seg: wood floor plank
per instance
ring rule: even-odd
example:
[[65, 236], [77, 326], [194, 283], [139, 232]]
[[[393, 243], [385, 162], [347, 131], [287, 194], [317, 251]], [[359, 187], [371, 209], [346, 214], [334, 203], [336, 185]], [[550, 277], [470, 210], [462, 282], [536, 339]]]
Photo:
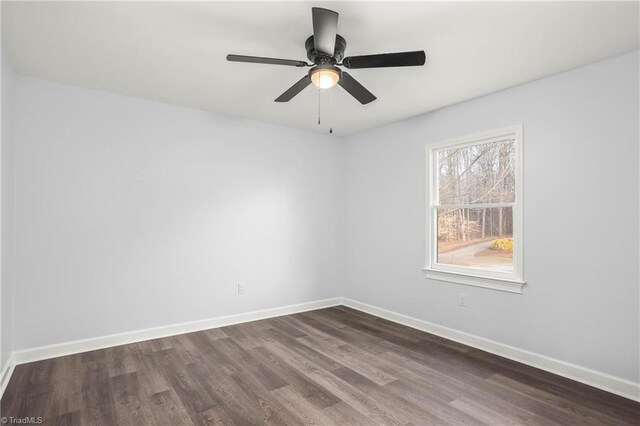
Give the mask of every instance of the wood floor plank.
[[194, 363], [188, 367], [206, 391], [209, 396], [216, 399], [228, 418], [231, 419], [232, 424], [261, 424], [262, 414], [254, 409], [251, 401], [247, 401], [246, 396], [240, 387], [231, 378], [231, 376], [219, 370], [210, 367], [208, 363]]
[[348, 404], [341, 401], [342, 402], [326, 408], [322, 411], [332, 420], [327, 424], [339, 425], [362, 426], [369, 426], [375, 423], [369, 418]]
[[107, 425], [116, 424], [116, 416], [109, 381], [108, 369], [104, 360], [104, 352], [102, 356], [97, 356], [83, 357], [82, 366], [84, 370], [82, 388], [82, 401], [81, 418], [82, 424], [91, 425]]
[[313, 319], [319, 323], [321, 328], [326, 328], [327, 326], [335, 328], [344, 328], [345, 324], [338, 319], [334, 309], [332, 307], [327, 309], [318, 310], [312, 311], [308, 311], [301, 314], [304, 317], [308, 318]]
[[272, 337], [274, 341], [265, 343], [265, 347], [272, 347], [274, 343], [279, 345], [283, 345], [316, 364], [326, 370], [332, 370], [341, 367], [342, 364], [319, 352], [299, 342], [293, 338], [289, 337], [274, 329], [272, 329], [265, 332], [268, 336]]
[[391, 376], [395, 377], [404, 370], [402, 366], [388, 362], [387, 360], [378, 355], [373, 355], [367, 351], [350, 343], [346, 343], [337, 348], [340, 352], [346, 354], [351, 357], [356, 358], [373, 366]]
[[174, 391], [171, 389], [149, 395], [147, 399], [151, 411], [154, 418], [155, 424], [164, 426], [175, 425], [184, 425], [186, 426], [195, 424], [191, 420], [191, 419], [185, 408]]
[[149, 424], [153, 421], [153, 416], [143, 395], [137, 372], [121, 374], [114, 377], [110, 380], [110, 385], [113, 397], [118, 424]]
[[560, 424], [550, 420], [538, 415], [534, 415], [534, 416], [524, 424], [527, 426], [558, 426], [556, 425]]
[[478, 401], [473, 401], [463, 397], [456, 400], [450, 404], [452, 406], [480, 422], [484, 424], [496, 424], [511, 425], [522, 424], [528, 420], [523, 421], [519, 419], [515, 419], [507, 413], [498, 411], [477, 402]]
[[[49, 413], [46, 411], [48, 400], [48, 395], [45, 393], [36, 394], [26, 395], [19, 401], [15, 417], [19, 418], [28, 417], [44, 417], [43, 413]], [[51, 417], [55, 417], [55, 413], [51, 413]], [[3, 411], [3, 416], [7, 415]]]
[[[53, 363], [55, 372], [52, 376], [52, 388], [48, 405], [47, 411], [51, 416], [55, 416], [70, 413], [79, 413], [81, 409], [82, 391], [82, 377], [80, 373], [82, 371], [81, 358], [79, 355], [70, 355], [53, 359], [48, 361]], [[66, 421], [74, 419], [77, 414], [71, 414]]]
[[190, 364], [185, 364], [180, 357], [176, 349], [172, 348], [159, 351], [154, 354], [157, 364], [186, 409], [194, 424], [197, 414], [210, 409], [217, 405], [216, 401], [209, 396], [198, 380], [192, 374], [188, 367]]
[[194, 333], [188, 333], [184, 335], [184, 340], [189, 342], [184, 344], [196, 348], [198, 353], [203, 355], [210, 353], [215, 346], [215, 342], [220, 338], [227, 338], [228, 336], [224, 332], [224, 337], [220, 337], [223, 336], [217, 334], [213, 335], [209, 333], [203, 332], [196, 332]]
[[296, 339], [297, 338], [306, 336], [306, 333], [294, 326], [290, 325], [288, 321], [287, 321], [282, 318], [274, 318], [272, 321], [273, 328], [277, 330], [282, 334], [288, 337]]
[[406, 358], [394, 352], [387, 352], [380, 357], [386, 360], [402, 366], [403, 370], [396, 373], [401, 379], [413, 382], [425, 388], [431, 393], [436, 393], [450, 402], [461, 396], [473, 391], [482, 389], [482, 383], [475, 376], [463, 375], [457, 373], [451, 374], [451, 369], [439, 369], [432, 366], [423, 364], [409, 358]]
[[335, 346], [339, 346], [345, 343], [343, 340], [335, 337], [317, 328], [312, 326], [305, 322], [294, 316], [280, 317], [285, 323], [295, 328], [303, 333], [303, 335], [308, 335], [318, 337], [323, 339], [329, 344]]
[[367, 333], [364, 333], [359, 330], [352, 328], [342, 328], [340, 329], [332, 329], [325, 331], [325, 333], [342, 341], [367, 352], [375, 356], [377, 356], [388, 351], [389, 349], [379, 344], [382, 340]]
[[349, 368], [361, 374], [379, 385], [382, 385], [398, 379], [392, 375], [385, 372], [366, 360], [353, 355], [349, 352], [341, 351], [338, 347], [334, 347], [326, 343], [322, 340], [313, 336], [307, 336], [296, 339], [296, 340]]
[[185, 364], [193, 363], [194, 362], [198, 362], [202, 357], [204, 355], [196, 345], [189, 339], [183, 335], [169, 337], [172, 341], [173, 346], [176, 351]]
[[[558, 396], [506, 377], [497, 374], [489, 378], [488, 382], [500, 384], [514, 392], [525, 395], [529, 398], [542, 402], [567, 412], [580, 418], [584, 424], [589, 424], [595, 421], [597, 424], [610, 425], [617, 424], [616, 420], [612, 418], [606, 413], [600, 413], [585, 405], [574, 403], [573, 401], [564, 399]], [[640, 420], [637, 416], [636, 420]]]
[[[414, 374], [402, 376], [428, 388], [430, 393], [447, 394], [451, 397], [467, 396], [472, 399], [478, 400], [489, 405], [507, 405], [512, 410], [517, 407], [528, 412], [538, 413], [542, 416], [561, 424], [570, 424], [576, 420], [572, 416], [561, 410], [532, 398], [528, 398], [518, 393], [471, 374], [448, 367], [437, 369], [401, 356], [394, 352], [388, 352], [384, 356], [390, 360], [401, 363]], [[430, 386], [435, 386], [434, 390]]]
[[291, 386], [287, 386], [270, 391], [284, 406], [289, 407], [294, 413], [304, 424], [311, 425], [317, 425], [319, 426], [332, 424], [332, 420], [323, 409], [319, 408], [310, 401], [296, 389]]
[[478, 424], [567, 425], [640, 425], [640, 403], [629, 400], [562, 377], [346, 307], [339, 306], [330, 308], [157, 339], [20, 365], [16, 367], [0, 403], [3, 416], [23, 417], [42, 416], [46, 425], [171, 425], [247, 425], [279, 424], [351, 425], [396, 424], [411, 425]]
[[225, 338], [230, 337], [220, 328], [216, 328], [214, 329], [210, 329], [199, 332], [197, 332], [204, 335], [208, 338], [213, 341], [223, 338]]
[[104, 349], [105, 357], [108, 370], [110, 377], [136, 372], [136, 368], [132, 358], [130, 355], [128, 346], [123, 345]]
[[308, 312], [296, 314], [292, 317], [302, 322], [307, 324], [314, 329], [318, 330], [325, 333], [330, 334], [331, 331], [335, 330], [339, 330], [345, 327], [344, 323], [339, 323], [339, 327], [332, 325], [317, 318], [313, 316]]
[[447, 423], [432, 412], [428, 411], [396, 394], [387, 391], [384, 387], [379, 385], [356, 372], [348, 368], [344, 367], [332, 372], [338, 377], [359, 389], [369, 396], [375, 398], [376, 403], [383, 405], [388, 412], [396, 413], [399, 416], [405, 416], [409, 422], [416, 424], [428, 424], [441, 425]]
[[264, 364], [268, 368], [293, 387], [316, 406], [320, 408], [325, 408], [340, 402], [339, 398], [317, 383], [312, 380], [302, 372], [293, 367], [282, 358], [265, 348], [261, 347], [253, 350], [252, 354]]
[[217, 342], [220, 349], [228, 358], [231, 362], [235, 364], [238, 370], [237, 374], [241, 372], [246, 373], [257, 382], [261, 384], [267, 390], [271, 391], [288, 385], [285, 380], [270, 370], [237, 343], [230, 338], [228, 339], [221, 339]]
[[261, 346], [261, 342], [254, 331], [250, 327], [245, 324], [239, 324], [241, 325], [226, 327], [222, 328], [225, 334], [243, 348], [247, 350], [250, 350]]
[[171, 389], [171, 385], [165, 377], [161, 369], [156, 364], [154, 353], [151, 348], [145, 341], [128, 345], [130, 355], [132, 359], [142, 387], [144, 391], [145, 395], [151, 395], [163, 392]]
[[437, 417], [441, 419], [446, 423], [454, 425], [475, 425], [483, 423], [474, 418], [449, 405], [454, 400], [438, 392], [433, 392], [431, 387], [422, 386], [414, 382], [404, 379], [399, 379], [384, 386], [386, 392], [399, 396], [423, 408]]
[[234, 423], [249, 424], [300, 424], [299, 419], [280, 403], [265, 389], [256, 389], [254, 380], [249, 380], [241, 374], [228, 375], [204, 365], [192, 364], [191, 367], [196, 374], [202, 384], [208, 391], [210, 395], [215, 396]]
[[316, 382], [345, 402], [352, 406], [372, 419], [376, 422], [382, 424], [407, 424], [409, 421], [404, 415], [393, 412], [389, 412], [370, 396], [311, 361], [285, 345], [276, 342], [267, 344], [266, 347], [282, 357]]
[[253, 381], [248, 379], [247, 375], [239, 374], [231, 377], [243, 391], [248, 399], [253, 402], [256, 411], [261, 410], [262, 418], [262, 422], [266, 424], [281, 425], [298, 425], [304, 421], [286, 406], [278, 401], [270, 392], [265, 392], [265, 390], [256, 388], [253, 384]]
[[51, 419], [50, 423], [54, 426], [73, 426], [81, 424], [81, 414], [78, 410], [73, 412], [67, 412], [56, 416]]
[[[614, 417], [626, 419], [631, 422], [640, 418], [640, 404], [625, 398], [598, 390], [590, 386], [561, 377], [541, 370], [535, 369], [519, 363], [505, 363], [507, 368], [501, 369], [496, 361], [497, 355], [487, 354], [491, 356], [493, 363], [497, 365], [496, 370], [498, 375], [518, 382], [523, 383], [567, 401], [578, 406], [586, 406], [595, 411], [602, 412], [614, 412]], [[513, 364], [518, 364], [514, 369]]]

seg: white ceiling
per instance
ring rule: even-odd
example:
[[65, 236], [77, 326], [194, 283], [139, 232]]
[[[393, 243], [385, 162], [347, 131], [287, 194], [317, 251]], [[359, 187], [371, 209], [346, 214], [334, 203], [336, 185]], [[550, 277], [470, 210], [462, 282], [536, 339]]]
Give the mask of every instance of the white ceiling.
[[[638, 2], [412, 2], [256, 2], [175, 2], [27, 2], [2, 4], [2, 38], [17, 72], [25, 75], [194, 108], [231, 114], [325, 133], [331, 125], [336, 135], [347, 135], [627, 52], [639, 48]], [[291, 67], [226, 62], [225, 55], [231, 53], [307, 60], [303, 42], [311, 33], [311, 7], [321, 5], [340, 13], [338, 32], [347, 39], [347, 56], [424, 49], [428, 58], [426, 67], [356, 70], [349, 72], [379, 98], [364, 107], [338, 87], [322, 94], [323, 124], [317, 125], [318, 91], [310, 86], [289, 103], [274, 103], [274, 99], [300, 78], [307, 69]]]

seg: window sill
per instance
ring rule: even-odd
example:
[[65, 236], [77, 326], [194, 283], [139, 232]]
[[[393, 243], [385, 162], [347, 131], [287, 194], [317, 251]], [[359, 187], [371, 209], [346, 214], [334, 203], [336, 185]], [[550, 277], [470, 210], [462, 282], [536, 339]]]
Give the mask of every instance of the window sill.
[[520, 294], [525, 283], [524, 281], [509, 280], [505, 279], [489, 277], [482, 277], [473, 275], [423, 268], [426, 278], [432, 279], [440, 281], [444, 281], [473, 286], [492, 289], [502, 291]]

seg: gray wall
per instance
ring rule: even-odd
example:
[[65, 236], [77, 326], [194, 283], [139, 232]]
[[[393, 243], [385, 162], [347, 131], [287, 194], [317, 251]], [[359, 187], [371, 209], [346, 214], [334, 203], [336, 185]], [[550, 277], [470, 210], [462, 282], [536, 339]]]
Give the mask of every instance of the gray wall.
[[13, 198], [13, 169], [14, 123], [14, 93], [15, 77], [8, 58], [2, 53], [1, 76], [1, 145], [0, 149], [1, 167], [0, 181], [1, 185], [0, 238], [1, 242], [0, 247], [1, 256], [0, 263], [1, 278], [0, 298], [1, 302], [0, 307], [0, 369], [4, 366], [12, 351], [13, 339], [13, 289], [14, 285], [13, 274], [13, 252], [12, 248], [14, 223]]
[[[615, 58], [363, 133], [347, 140], [348, 283], [344, 296], [411, 316], [637, 382], [639, 378], [639, 331], [638, 210], [639, 155], [638, 52]], [[524, 164], [525, 278], [528, 283], [521, 295], [425, 279], [420, 269], [425, 265], [425, 144], [520, 123], [524, 124]], [[467, 307], [457, 306], [459, 292], [467, 294]]]
[[[19, 77], [16, 94], [15, 211], [17, 306], [29, 306], [15, 312], [15, 350], [316, 300], [338, 295], [342, 286], [344, 217], [341, 185], [344, 181], [342, 141], [302, 131], [32, 79]], [[237, 295], [237, 283], [245, 283], [245, 295]]]
[[[3, 129], [3, 336], [6, 340], [5, 231], [15, 228], [15, 306], [29, 307], [15, 312], [15, 350], [343, 295], [381, 307], [637, 382], [639, 349], [638, 150], [638, 56], [636, 52], [340, 140], [290, 129], [21, 77], [16, 78], [15, 161], [15, 196], [11, 189]], [[427, 143], [520, 123], [524, 125], [525, 175], [525, 277], [528, 282], [522, 295], [426, 280], [420, 270], [424, 265], [424, 150]], [[15, 226], [6, 226], [5, 210], [14, 196]], [[467, 294], [467, 308], [456, 305], [460, 292]], [[246, 285], [246, 295], [235, 294], [239, 281]]]

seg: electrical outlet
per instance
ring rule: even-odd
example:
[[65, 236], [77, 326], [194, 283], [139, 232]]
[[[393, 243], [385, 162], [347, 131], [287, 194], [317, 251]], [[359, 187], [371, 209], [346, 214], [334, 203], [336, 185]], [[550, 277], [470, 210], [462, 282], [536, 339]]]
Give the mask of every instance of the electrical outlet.
[[244, 294], [245, 288], [244, 289], [244, 285], [243, 283], [239, 283], [237, 287], [238, 294]]
[[467, 307], [466, 306], [466, 294], [462, 293], [460, 293], [458, 302], [459, 306]]

